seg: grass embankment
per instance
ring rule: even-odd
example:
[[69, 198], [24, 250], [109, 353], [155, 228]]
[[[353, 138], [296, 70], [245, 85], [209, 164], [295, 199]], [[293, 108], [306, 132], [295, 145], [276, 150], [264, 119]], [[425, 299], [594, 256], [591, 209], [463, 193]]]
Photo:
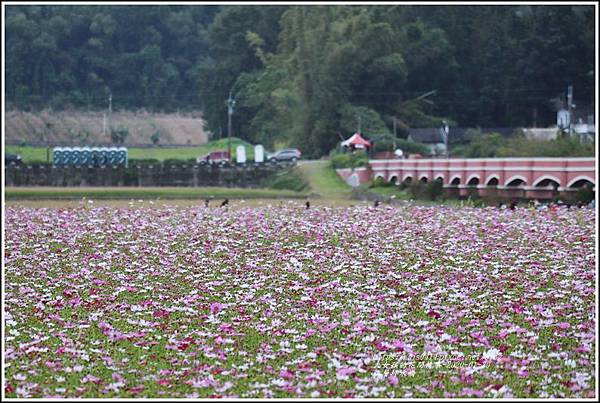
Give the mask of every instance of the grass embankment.
[[298, 164], [298, 169], [301, 175], [304, 177], [313, 193], [317, 194], [323, 198], [334, 199], [347, 199], [351, 197], [351, 187], [343, 181], [334, 169], [330, 166], [329, 161], [300, 161]]
[[[487, 200], [483, 198], [479, 198], [471, 199], [469, 196], [467, 199], [447, 198], [440, 194], [436, 194], [435, 198], [432, 198], [432, 194], [426, 196], [427, 190], [423, 187], [413, 193], [407, 188], [401, 188], [395, 185], [372, 186], [364, 185], [366, 190], [394, 200], [408, 202], [413, 205], [430, 206], [435, 206], [442, 205], [456, 207], [470, 206], [471, 207], [480, 207], [493, 206], [497, 205], [497, 200], [491, 199]], [[418, 193], [422, 194], [419, 197]]]
[[401, 190], [398, 186], [376, 186], [368, 188], [369, 191], [388, 197], [393, 197], [398, 200], [409, 200], [412, 198], [409, 192], [405, 190]]
[[218, 198], [244, 199], [261, 198], [277, 199], [286, 198], [305, 198], [308, 193], [286, 190], [207, 187], [190, 188], [180, 187], [82, 187], [74, 188], [40, 187], [33, 188], [23, 187], [6, 187], [5, 192], [5, 200], [69, 200], [85, 198], [90, 199], [191, 199]]
[[[228, 149], [228, 139], [219, 139], [200, 146], [182, 147], [152, 147], [144, 148], [128, 147], [128, 159], [156, 159], [162, 161], [169, 159], [175, 159], [186, 160], [199, 157], [213, 151]], [[19, 154], [25, 163], [46, 162], [47, 158], [47, 151], [45, 147], [22, 146], [6, 145], [6, 154]], [[252, 161], [254, 157], [254, 146], [246, 141], [234, 137], [231, 139], [232, 155], [235, 156], [237, 146], [242, 145], [246, 147], [246, 156], [247, 160]], [[52, 162], [52, 146], [49, 153], [50, 162]]]

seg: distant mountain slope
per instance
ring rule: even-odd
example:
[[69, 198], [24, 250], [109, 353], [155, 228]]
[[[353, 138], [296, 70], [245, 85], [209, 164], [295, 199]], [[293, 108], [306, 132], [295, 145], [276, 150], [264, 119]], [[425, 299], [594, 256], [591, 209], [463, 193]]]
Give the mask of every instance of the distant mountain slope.
[[[106, 125], [106, 134], [102, 134], [104, 116], [104, 112], [64, 111], [47, 111], [37, 112], [7, 111], [5, 117], [5, 128], [6, 144], [20, 144], [25, 143], [31, 145], [41, 144], [46, 141], [45, 136], [47, 132], [49, 142], [55, 144], [73, 145], [96, 144], [112, 144], [111, 140], [108, 119]], [[111, 115], [110, 124], [113, 128], [126, 127], [129, 133], [124, 144], [152, 144], [152, 137], [154, 133], [159, 133], [160, 138], [159, 143], [165, 145], [174, 144], [181, 145], [185, 144], [196, 145], [205, 144], [208, 140], [208, 136], [203, 127], [203, 121], [200, 113], [180, 114], [162, 114], [142, 112], [115, 112]]]

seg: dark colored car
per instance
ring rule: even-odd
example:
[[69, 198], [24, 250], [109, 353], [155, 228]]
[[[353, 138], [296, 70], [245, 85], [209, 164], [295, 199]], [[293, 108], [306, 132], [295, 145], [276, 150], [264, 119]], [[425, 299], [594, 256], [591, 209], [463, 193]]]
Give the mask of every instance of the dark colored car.
[[5, 165], [13, 164], [14, 165], [20, 165], [22, 162], [21, 156], [16, 154], [6, 154], [5, 157]]
[[301, 158], [301, 152], [297, 149], [284, 149], [276, 152], [268, 156], [268, 160], [271, 162], [277, 162], [286, 161], [295, 162]]
[[229, 164], [230, 160], [230, 156], [228, 151], [214, 151], [202, 156], [197, 158], [197, 163], [201, 165], [217, 164], [218, 165], [225, 165]]

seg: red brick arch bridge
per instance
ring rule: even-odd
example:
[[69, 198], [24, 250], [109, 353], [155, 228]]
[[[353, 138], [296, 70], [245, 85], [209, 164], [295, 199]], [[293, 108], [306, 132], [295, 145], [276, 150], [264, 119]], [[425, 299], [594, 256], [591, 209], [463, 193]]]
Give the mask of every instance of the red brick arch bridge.
[[368, 166], [364, 168], [337, 170], [341, 177], [354, 187], [380, 177], [387, 182], [399, 183], [416, 181], [427, 182], [437, 180], [441, 181], [445, 189], [456, 192], [461, 196], [466, 196], [475, 192], [481, 196], [496, 194], [510, 197], [547, 199], [552, 198], [558, 193], [574, 192], [586, 186], [591, 186], [595, 191], [596, 179], [596, 169], [595, 158], [511, 158], [453, 159], [410, 159], [370, 160]]

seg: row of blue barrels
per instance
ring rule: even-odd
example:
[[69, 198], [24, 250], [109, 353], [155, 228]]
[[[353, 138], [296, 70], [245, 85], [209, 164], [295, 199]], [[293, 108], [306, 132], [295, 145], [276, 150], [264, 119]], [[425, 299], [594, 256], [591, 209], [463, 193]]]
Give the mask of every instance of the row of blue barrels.
[[123, 166], [127, 167], [128, 163], [128, 153], [127, 148], [123, 147], [55, 147], [53, 150], [53, 164], [56, 166]]

